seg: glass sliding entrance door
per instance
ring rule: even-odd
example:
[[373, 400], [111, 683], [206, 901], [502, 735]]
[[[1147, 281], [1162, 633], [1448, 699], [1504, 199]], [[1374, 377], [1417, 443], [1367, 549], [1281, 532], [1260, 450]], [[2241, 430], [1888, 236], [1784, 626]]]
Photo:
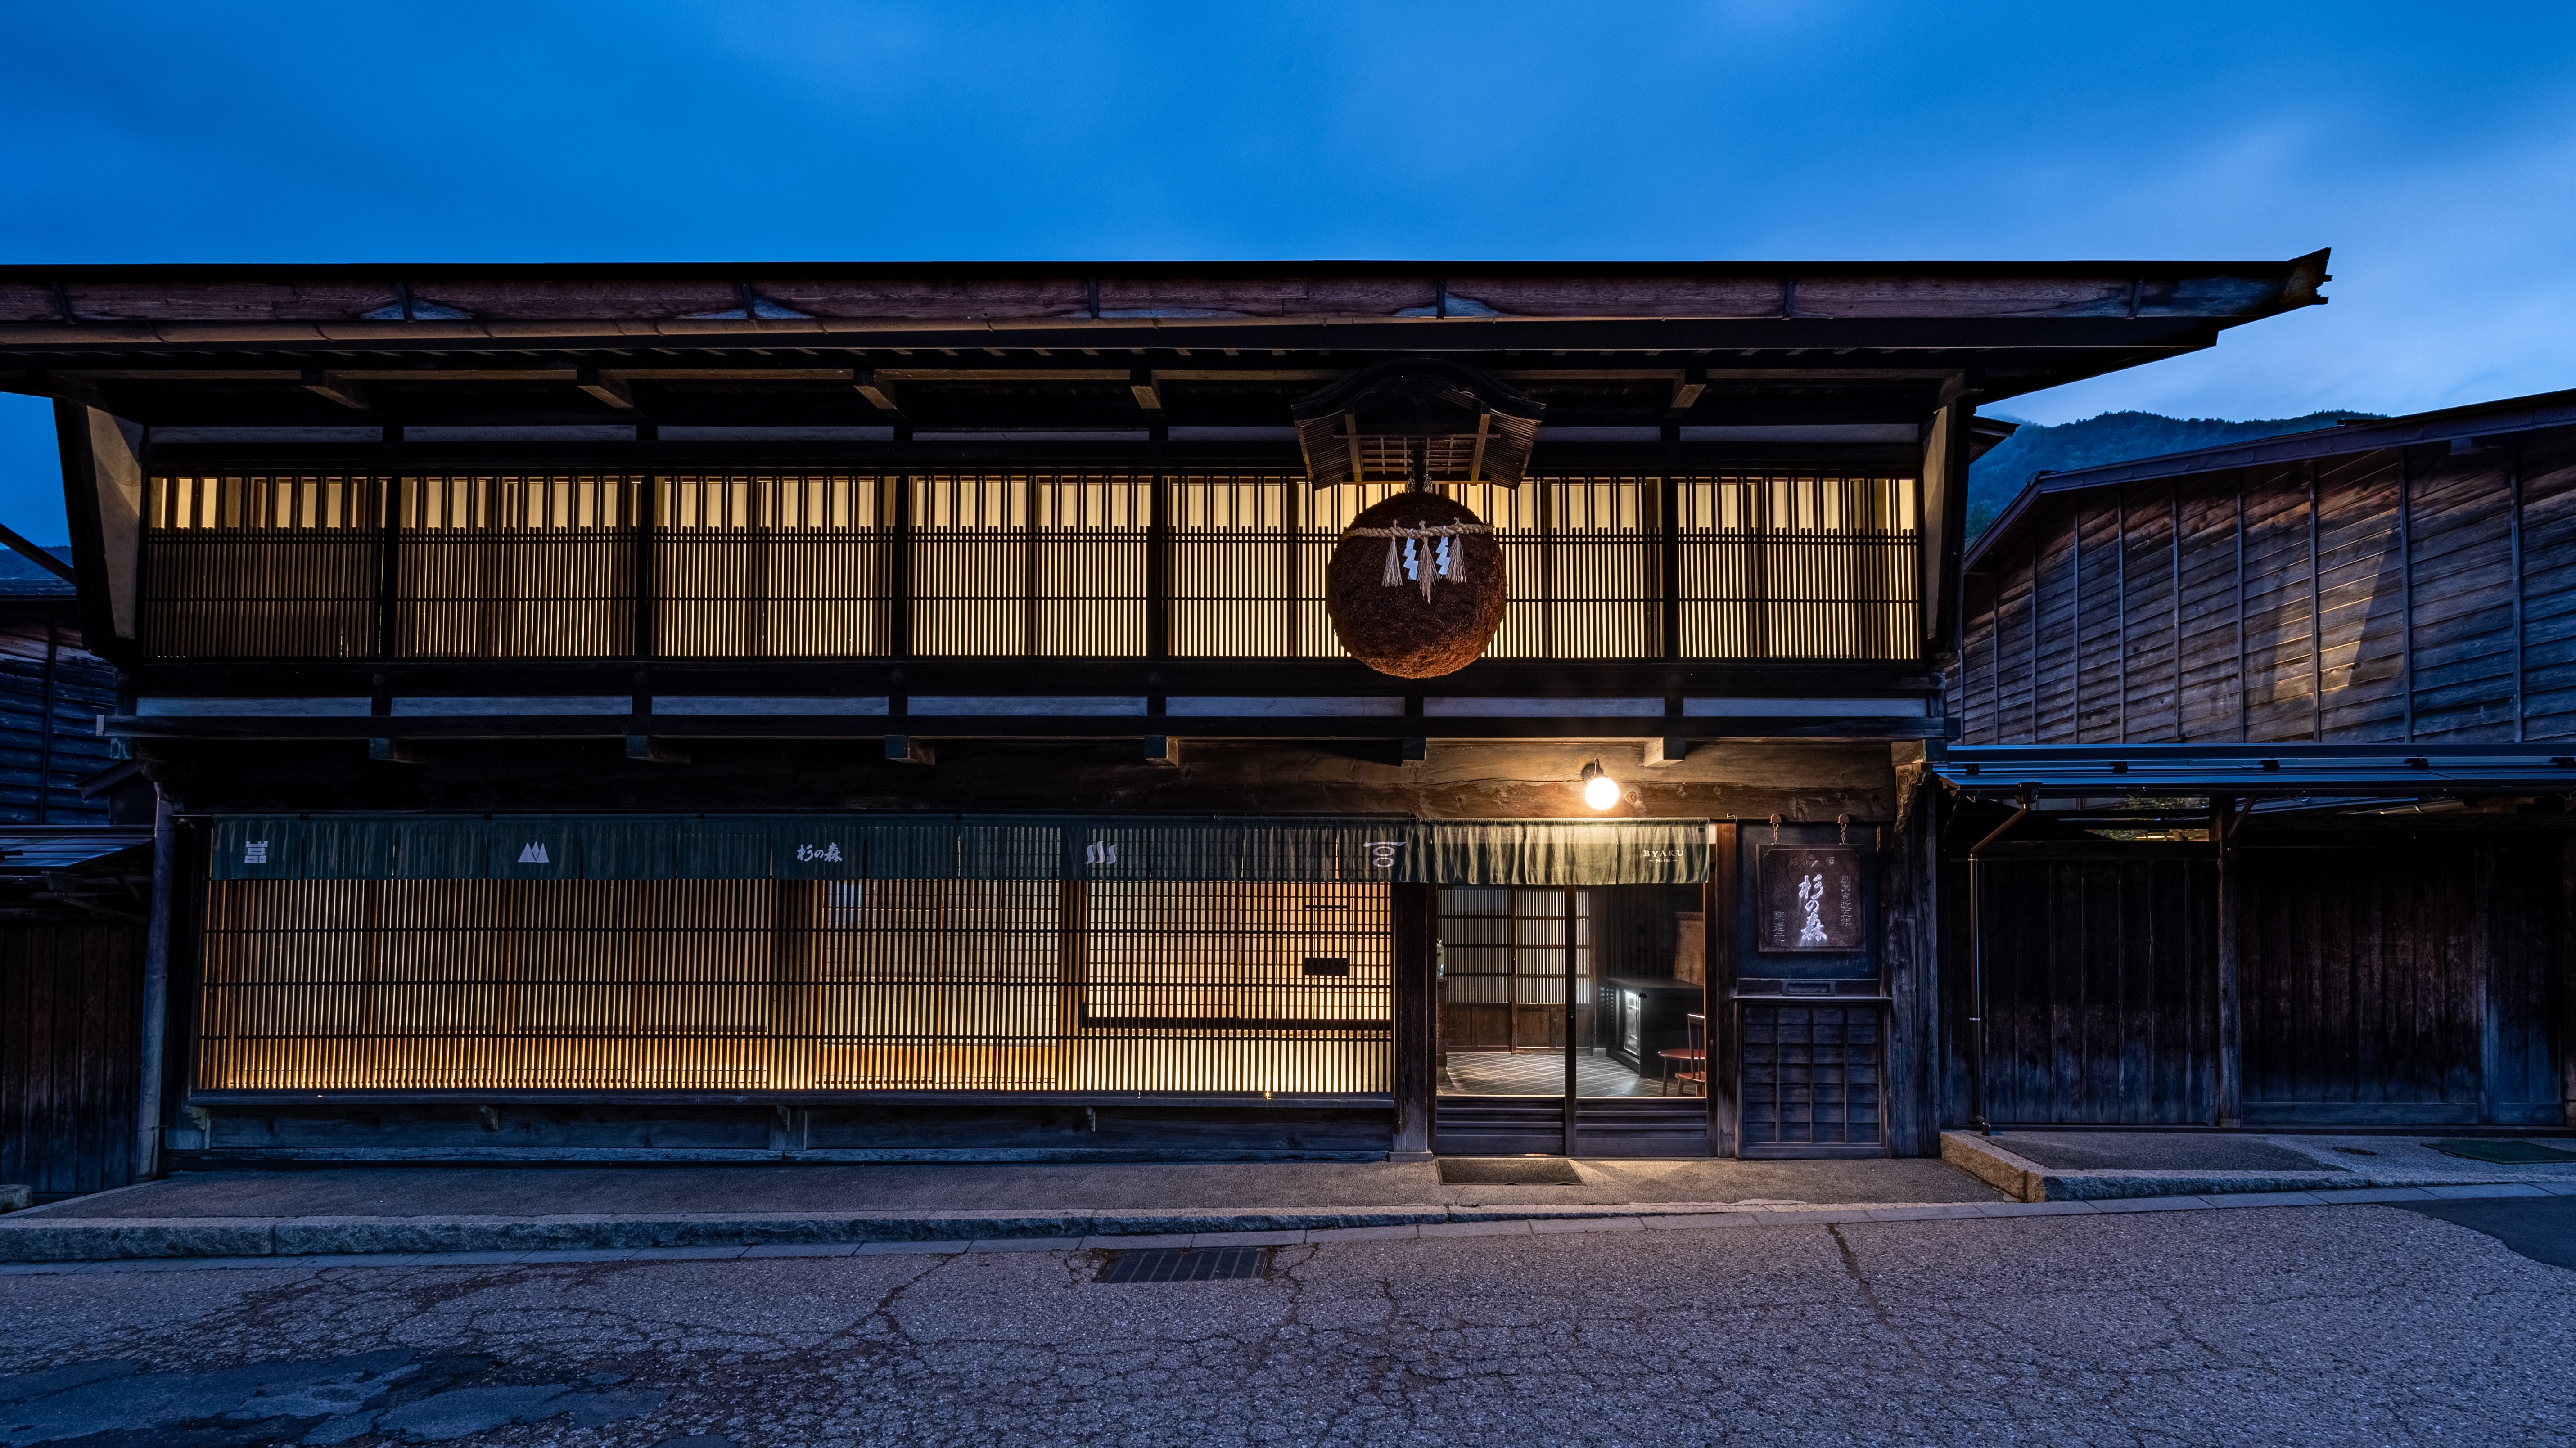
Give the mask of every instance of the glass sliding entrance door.
[[1435, 1068], [1437, 1149], [1446, 1153], [1652, 1155], [1705, 1153], [1706, 1015], [1696, 954], [1681, 951], [1682, 921], [1696, 919], [1700, 891], [1690, 886], [1444, 887], [1438, 892]]

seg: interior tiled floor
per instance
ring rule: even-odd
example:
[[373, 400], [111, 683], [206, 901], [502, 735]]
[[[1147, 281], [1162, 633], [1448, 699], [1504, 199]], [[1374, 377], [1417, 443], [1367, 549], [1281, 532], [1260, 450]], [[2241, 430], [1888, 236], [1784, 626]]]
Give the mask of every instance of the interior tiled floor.
[[[1467, 1095], [1560, 1095], [1563, 1090], [1563, 1057], [1555, 1052], [1458, 1051], [1449, 1053], [1442, 1088], [1447, 1093]], [[1661, 1089], [1656, 1079], [1638, 1075], [1599, 1052], [1588, 1052], [1577, 1058], [1577, 1093], [1584, 1097], [1655, 1096]], [[1670, 1089], [1677, 1095], [1683, 1089], [1678, 1082]]]

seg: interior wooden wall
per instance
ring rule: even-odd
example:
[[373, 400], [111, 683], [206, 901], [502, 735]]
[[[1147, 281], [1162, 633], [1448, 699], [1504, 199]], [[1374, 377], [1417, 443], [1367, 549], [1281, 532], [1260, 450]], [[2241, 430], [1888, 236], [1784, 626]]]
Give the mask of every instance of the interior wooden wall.
[[2044, 497], [1965, 577], [1965, 640], [1953, 698], [1968, 744], [2171, 742], [2505, 742], [2576, 737], [2576, 438], [2549, 436], [2517, 446], [2443, 454], [2439, 448], [2387, 449]]

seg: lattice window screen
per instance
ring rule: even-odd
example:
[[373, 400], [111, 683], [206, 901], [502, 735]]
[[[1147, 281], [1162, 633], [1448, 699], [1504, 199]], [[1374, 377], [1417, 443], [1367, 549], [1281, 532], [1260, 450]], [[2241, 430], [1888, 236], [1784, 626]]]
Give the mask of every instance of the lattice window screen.
[[1333, 883], [1069, 883], [1022, 880], [395, 881], [218, 881], [209, 886], [196, 1081], [203, 1091], [424, 1090], [972, 1090], [1206, 1093], [1385, 1093], [1392, 1085], [1389, 886]]
[[867, 475], [788, 474], [780, 475], [683, 475], [662, 479], [655, 506], [655, 651], [671, 657], [857, 657], [885, 655], [893, 649], [894, 528], [893, 481]]
[[365, 657], [376, 649], [376, 605], [381, 569], [380, 516], [385, 481], [371, 476], [156, 476], [148, 481], [142, 554], [141, 634], [155, 657]]
[[623, 656], [634, 653], [635, 553], [645, 480], [635, 476], [453, 475], [401, 479], [394, 494], [398, 583], [392, 629], [395, 653], [402, 657], [467, 658]]
[[[1154, 645], [1159, 607], [1176, 658], [1342, 658], [1323, 598], [1327, 564], [1344, 525], [1396, 486], [1311, 488], [1289, 474], [957, 473], [913, 475], [679, 474], [653, 484], [654, 653], [678, 658], [863, 657], [908, 652], [929, 657], [1140, 657]], [[621, 656], [636, 651], [636, 554], [648, 483], [634, 476], [447, 475], [414, 477], [156, 476], [148, 497], [143, 593], [146, 646], [160, 657], [398, 657], [477, 658]], [[1667, 482], [1647, 476], [1538, 476], [1519, 488], [1447, 488], [1494, 526], [1513, 600], [1489, 655], [1496, 658], [1913, 660], [1921, 648], [1919, 489], [1913, 479], [1736, 473], [1674, 479], [1675, 517], [1662, 518]], [[1168, 540], [1167, 569], [1155, 564], [1157, 491]], [[1665, 639], [1668, 595], [1679, 636]]]
[[1716, 659], [1910, 660], [1921, 652], [1919, 492], [1914, 479], [1760, 475], [1685, 478], [1678, 488], [1679, 510], [1681, 657]]

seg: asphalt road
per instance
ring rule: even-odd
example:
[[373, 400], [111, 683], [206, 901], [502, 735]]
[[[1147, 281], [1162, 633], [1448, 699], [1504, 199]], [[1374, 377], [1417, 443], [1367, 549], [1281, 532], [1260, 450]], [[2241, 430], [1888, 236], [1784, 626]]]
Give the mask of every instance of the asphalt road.
[[2494, 1237], [2415, 1210], [2358, 1206], [1329, 1243], [1281, 1249], [1266, 1280], [1100, 1285], [1095, 1255], [1065, 1251], [391, 1268], [134, 1270], [0, 1276], [0, 1444], [175, 1448], [286, 1442], [660, 1445], [1159, 1444], [2562, 1444], [2576, 1439], [2576, 1273], [2519, 1256]]

